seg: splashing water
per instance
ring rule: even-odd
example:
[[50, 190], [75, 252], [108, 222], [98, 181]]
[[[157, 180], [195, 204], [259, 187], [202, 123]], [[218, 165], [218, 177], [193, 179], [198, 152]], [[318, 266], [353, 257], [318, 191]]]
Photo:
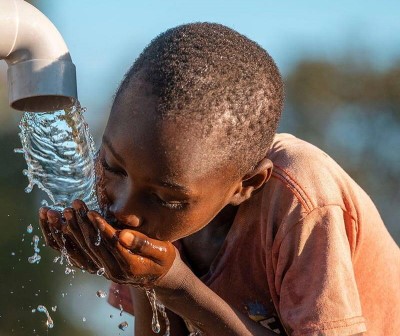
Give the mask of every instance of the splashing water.
[[32, 233], [33, 232], [33, 228], [32, 224], [29, 224], [27, 227], [27, 233]]
[[39, 237], [36, 235], [34, 235], [32, 239], [32, 240], [34, 247], [34, 255], [29, 257], [28, 260], [28, 262], [32, 264], [37, 263], [39, 263], [41, 259], [41, 256], [38, 254], [40, 251], [39, 247], [38, 249]]
[[153, 315], [152, 320], [152, 331], [155, 333], [159, 333], [161, 329], [161, 328], [158, 317], [158, 313], [159, 311], [165, 321], [166, 329], [164, 336], [170, 336], [170, 323], [165, 310], [165, 306], [159, 302], [157, 300], [155, 291], [152, 288], [151, 290], [147, 290], [145, 291], [150, 303], [152, 310]]
[[101, 290], [99, 290], [96, 292], [96, 296], [100, 298], [104, 298], [107, 297], [107, 293]]
[[157, 308], [160, 313], [164, 319], [166, 327], [166, 330], [164, 336], [170, 336], [170, 323], [166, 312], [165, 307], [164, 305], [157, 301]]
[[96, 273], [98, 276], [103, 276], [105, 273], [105, 269], [103, 268], [99, 268]]
[[121, 322], [118, 326], [119, 329], [124, 331], [128, 326], [128, 324], [125, 320], [124, 322]]
[[[95, 172], [95, 146], [83, 116], [84, 109], [77, 104], [74, 108], [48, 113], [35, 113], [25, 112], [19, 125], [22, 148], [15, 149], [15, 153], [22, 153], [28, 166], [22, 173], [28, 177], [29, 185], [24, 189], [27, 193], [31, 192], [35, 185], [46, 193], [52, 203], [52, 207], [60, 211], [69, 206], [74, 199], [81, 199], [86, 203], [89, 209], [100, 211], [95, 188], [96, 177]], [[157, 301], [154, 290], [146, 291], [153, 311], [152, 329], [155, 333], [159, 333], [161, 329], [158, 319], [158, 310], [165, 320], [166, 328], [165, 336], [170, 336], [170, 324], [164, 306]], [[58, 262], [62, 265], [65, 259], [66, 264], [65, 274], [73, 272], [67, 251], [65, 247], [65, 240], [62, 235], [64, 246], [61, 251], [61, 256], [55, 258], [53, 262]], [[38, 306], [37, 311], [45, 312], [48, 318], [47, 325], [50, 329], [54, 326], [45, 306]], [[39, 262], [41, 258], [38, 254], [37, 242], [35, 248], [35, 255], [29, 258], [29, 262]], [[95, 242], [96, 246], [100, 245], [101, 241], [100, 231]], [[99, 268], [97, 275], [102, 276], [105, 272], [104, 268]], [[127, 325], [120, 329], [124, 330]]]
[[71, 273], [73, 274], [76, 272], [75, 271], [72, 267], [74, 266], [73, 265], [70, 260], [69, 255], [65, 246], [66, 239], [65, 238], [63, 234], [61, 234], [61, 238], [63, 243], [63, 245], [60, 252], [61, 252], [61, 255], [54, 258], [53, 262], [56, 263], [58, 262], [61, 265], [63, 265], [65, 260], [66, 265], [65, 266], [65, 272], [63, 272], [67, 275]]
[[22, 172], [28, 177], [29, 183], [24, 191], [31, 192], [35, 184], [46, 193], [58, 211], [70, 205], [74, 199], [82, 199], [90, 209], [98, 210], [97, 200], [94, 186], [95, 184], [94, 164], [95, 152], [94, 143], [83, 116], [84, 109], [77, 105], [72, 108], [51, 113], [37, 113], [25, 112], [19, 125], [20, 131], [19, 135], [22, 143], [22, 149], [14, 149], [18, 153], [23, 153], [28, 168]]
[[101, 242], [101, 233], [99, 229], [97, 229], [97, 234], [96, 241], [94, 243], [95, 246], [99, 246]]
[[41, 305], [40, 304], [37, 308], [37, 311], [43, 313], [45, 313], [47, 317], [46, 325], [48, 328], [52, 328], [54, 327], [54, 323], [50, 316], [48, 311], [45, 306]]

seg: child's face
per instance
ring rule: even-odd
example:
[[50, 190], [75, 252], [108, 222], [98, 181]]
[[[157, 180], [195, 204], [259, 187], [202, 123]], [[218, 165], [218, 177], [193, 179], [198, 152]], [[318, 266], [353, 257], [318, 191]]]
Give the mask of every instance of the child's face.
[[235, 178], [235, 171], [231, 163], [213, 157], [210, 149], [219, 138], [214, 134], [204, 140], [193, 135], [195, 131], [193, 124], [177, 121], [160, 120], [155, 118], [156, 97], [152, 96], [146, 86], [130, 84], [129, 94], [122, 92], [114, 106], [104, 134], [99, 157], [103, 168], [101, 181], [106, 205], [102, 204], [116, 220], [115, 227], [135, 229], [155, 239], [174, 241], [189, 235], [199, 230], [209, 223], [231, 200], [241, 182]]

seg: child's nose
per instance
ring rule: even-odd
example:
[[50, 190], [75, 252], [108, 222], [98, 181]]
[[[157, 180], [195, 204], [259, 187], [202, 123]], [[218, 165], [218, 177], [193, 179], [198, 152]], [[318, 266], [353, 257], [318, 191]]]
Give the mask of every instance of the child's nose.
[[114, 216], [117, 221], [125, 226], [135, 227], [135, 228], [140, 226], [142, 221], [141, 220], [139, 216], [128, 212], [125, 208], [117, 205], [118, 204], [114, 204], [109, 207], [109, 210], [113, 216]]

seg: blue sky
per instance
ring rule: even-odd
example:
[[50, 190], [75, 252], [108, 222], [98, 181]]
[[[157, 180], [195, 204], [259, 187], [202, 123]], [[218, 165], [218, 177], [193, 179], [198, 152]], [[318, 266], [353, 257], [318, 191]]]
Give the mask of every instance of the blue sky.
[[388, 66], [396, 56], [400, 57], [400, 0], [373, 1], [369, 0], [305, 1], [239, 0], [205, 0], [201, 1], [165, 0], [130, 1], [126, 0], [115, 1], [73, 0], [38, 0], [37, 5], [54, 23], [65, 39], [77, 68], [79, 94], [81, 103], [88, 108], [88, 119], [90, 124], [96, 127], [98, 123], [102, 123], [110, 104], [112, 96], [125, 72], [142, 49], [159, 33], [169, 28], [183, 23], [199, 21], [208, 21], [222, 23], [246, 35], [267, 49], [276, 61], [283, 73], [287, 73], [290, 68], [299, 58], [317, 56], [327, 58], [342, 57], [346, 51], [359, 51], [366, 57], [379, 66]]

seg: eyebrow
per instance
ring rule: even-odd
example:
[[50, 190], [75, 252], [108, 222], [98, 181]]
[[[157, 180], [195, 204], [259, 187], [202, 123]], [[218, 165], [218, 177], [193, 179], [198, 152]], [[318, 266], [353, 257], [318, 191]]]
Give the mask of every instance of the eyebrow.
[[169, 180], [161, 180], [159, 181], [158, 181], [160, 185], [168, 188], [180, 191], [186, 194], [192, 194], [191, 190], [185, 186], [178, 184]]
[[116, 151], [113, 147], [111, 142], [110, 141], [107, 137], [103, 136], [102, 141], [108, 148], [116, 159], [121, 163], [125, 165], [125, 161], [124, 160]]

